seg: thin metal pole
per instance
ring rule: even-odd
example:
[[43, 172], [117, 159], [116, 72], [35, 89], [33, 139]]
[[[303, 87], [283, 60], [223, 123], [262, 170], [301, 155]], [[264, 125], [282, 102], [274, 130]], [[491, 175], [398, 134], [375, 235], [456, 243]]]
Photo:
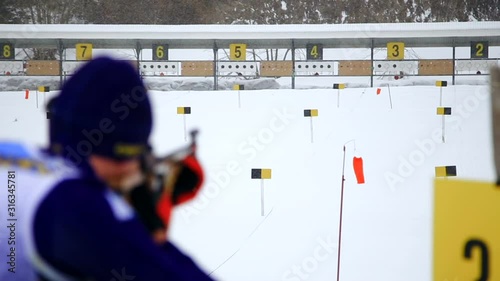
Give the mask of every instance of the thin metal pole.
[[387, 83], [389, 95], [390, 104], [391, 110], [393, 107], [392, 102], [392, 98], [390, 89], [390, 85], [388, 84]]
[[374, 41], [372, 38], [371, 43], [371, 64], [372, 68], [370, 76], [370, 87], [373, 87], [373, 69], [374, 53]]
[[214, 83], [213, 89], [216, 90], [218, 90], [218, 79], [217, 72], [218, 54], [218, 48], [216, 42], [214, 41], [213, 53], [214, 53], [213, 63]]
[[442, 104], [442, 85], [440, 88], [440, 103], [439, 105], [441, 108]]
[[442, 142], [445, 143], [445, 115], [443, 115], [442, 118]]
[[61, 89], [63, 84], [63, 60], [64, 46], [61, 39], [60, 41], [59, 39], [58, 44], [59, 62], [59, 89]]
[[311, 135], [311, 143], [313, 143], [313, 118], [311, 115], [310, 120]]
[[338, 109], [339, 107], [340, 93], [340, 89], [338, 89], [337, 105]]
[[261, 179], [261, 216], [264, 216], [264, 179]]
[[136, 43], [136, 50], [135, 48], [136, 54], [136, 68], [139, 74], [141, 73], [140, 68], [140, 60], [141, 52], [142, 48], [140, 43], [138, 40]]
[[346, 152], [345, 145], [343, 147], [343, 160], [342, 173], [341, 194], [340, 212], [339, 229], [338, 251], [337, 274], [337, 281], [339, 281], [340, 273], [340, 267], [341, 247], [341, 242], [342, 226], [343, 202], [344, 186], [345, 176], [344, 178], [345, 160], [345, 150]]
[[186, 118], [186, 114], [183, 114], [184, 131], [185, 141], [187, 141], [187, 131]]
[[241, 103], [240, 90], [238, 90], [238, 107], [241, 108]]
[[292, 56], [291, 54], [292, 60], [292, 89], [295, 89], [295, 44], [293, 39], [292, 41]]
[[455, 42], [453, 42], [452, 55], [453, 56], [452, 61], [453, 74], [452, 75], [452, 85], [455, 85], [455, 61], [456, 57], [455, 46]]

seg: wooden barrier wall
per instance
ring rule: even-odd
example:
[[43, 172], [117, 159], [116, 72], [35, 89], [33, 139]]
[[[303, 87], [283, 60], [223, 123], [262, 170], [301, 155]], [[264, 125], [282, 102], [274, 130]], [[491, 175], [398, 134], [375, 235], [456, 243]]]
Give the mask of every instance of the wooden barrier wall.
[[[487, 74], [492, 66], [500, 65], [500, 61], [496, 59], [482, 60], [457, 60], [445, 59], [396, 61], [347, 60], [339, 61], [331, 61], [327, 63], [319, 62], [295, 61], [296, 73], [316, 73], [322, 72], [328, 75], [337, 76], [376, 76], [384, 72], [395, 72], [402, 71], [409, 75], [430, 76], [445, 75], [449, 76], [459, 74], [459, 72], [470, 72], [464, 75], [475, 74]], [[70, 75], [84, 63], [80, 61], [63, 61], [63, 69], [60, 68], [60, 61], [54, 60], [32, 60], [27, 62], [17, 61], [0, 61], [0, 75], [56, 76], [62, 75]], [[171, 75], [194, 76], [214, 76], [214, 61], [208, 61], [162, 61], [141, 61], [129, 60], [131, 64], [146, 75], [154, 75], [165, 72]], [[259, 67], [261, 77], [280, 77], [293, 76], [293, 61], [261, 61], [257, 63], [253, 62], [242, 63], [222, 62], [218, 63], [218, 72], [240, 72], [247, 75], [255, 75]], [[239, 66], [237, 69], [234, 65]]]
[[26, 69], [26, 75], [41, 76], [59, 76], [61, 72], [59, 61], [53, 60], [32, 60], [27, 62]]
[[419, 63], [418, 74], [422, 76], [422, 75], [426, 75], [430, 76], [435, 75], [453, 75], [453, 60], [420, 60]]
[[185, 61], [183, 62], [182, 63], [182, 73], [181, 71], [182, 76], [213, 76], [214, 74], [214, 65], [213, 61]]
[[370, 61], [339, 61], [339, 71], [338, 69], [339, 76], [370, 76], [372, 73], [372, 62]]
[[266, 77], [290, 76], [291, 76], [293, 72], [293, 65], [292, 61], [262, 61], [261, 64], [261, 73], [260, 71], [261, 76]]

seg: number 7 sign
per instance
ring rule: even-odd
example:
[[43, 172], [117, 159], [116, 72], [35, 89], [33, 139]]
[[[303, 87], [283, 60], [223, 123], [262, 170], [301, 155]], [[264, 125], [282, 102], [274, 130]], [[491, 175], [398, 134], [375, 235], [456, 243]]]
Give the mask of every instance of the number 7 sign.
[[92, 59], [92, 53], [93, 45], [90, 43], [78, 43], [80, 44], [76, 44], [76, 60], [88, 60]]

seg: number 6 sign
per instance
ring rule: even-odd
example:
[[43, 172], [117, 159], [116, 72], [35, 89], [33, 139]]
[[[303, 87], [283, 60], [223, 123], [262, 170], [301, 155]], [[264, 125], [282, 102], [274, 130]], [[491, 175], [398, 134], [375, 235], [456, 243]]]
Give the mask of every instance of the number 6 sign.
[[153, 60], [157, 61], [158, 60], [168, 60], [168, 48], [169, 48], [168, 44], [153, 44]]

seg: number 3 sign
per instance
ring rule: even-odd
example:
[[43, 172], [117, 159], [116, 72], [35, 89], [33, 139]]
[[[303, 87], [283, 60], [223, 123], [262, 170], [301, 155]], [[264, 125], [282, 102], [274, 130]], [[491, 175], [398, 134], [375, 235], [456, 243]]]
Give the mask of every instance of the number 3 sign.
[[403, 60], [404, 58], [405, 44], [402, 42], [391, 42], [387, 43], [387, 56], [388, 60]]

